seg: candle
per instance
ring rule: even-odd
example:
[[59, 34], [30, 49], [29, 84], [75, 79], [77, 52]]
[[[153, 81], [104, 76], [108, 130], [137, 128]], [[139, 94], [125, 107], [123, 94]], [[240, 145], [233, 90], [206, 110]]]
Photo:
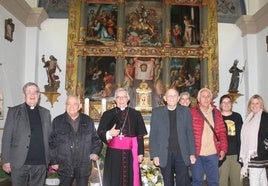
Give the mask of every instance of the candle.
[[106, 99], [104, 97], [101, 101], [102, 111], [103, 114], [106, 110]]
[[89, 115], [89, 98], [85, 98], [84, 105], [84, 114]]
[[191, 7], [191, 20], [194, 21], [194, 9], [195, 8]]

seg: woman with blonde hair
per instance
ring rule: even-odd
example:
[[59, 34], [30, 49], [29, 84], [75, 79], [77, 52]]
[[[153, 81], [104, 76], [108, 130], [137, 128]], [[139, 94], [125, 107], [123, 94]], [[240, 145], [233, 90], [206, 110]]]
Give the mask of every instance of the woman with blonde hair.
[[267, 181], [266, 168], [268, 165], [268, 114], [265, 108], [263, 98], [259, 95], [256, 94], [251, 97], [248, 104], [248, 114], [244, 123], [242, 127], [241, 134], [240, 162], [242, 162], [243, 166], [241, 170], [241, 176], [245, 177], [249, 174], [250, 186], [267, 186]]

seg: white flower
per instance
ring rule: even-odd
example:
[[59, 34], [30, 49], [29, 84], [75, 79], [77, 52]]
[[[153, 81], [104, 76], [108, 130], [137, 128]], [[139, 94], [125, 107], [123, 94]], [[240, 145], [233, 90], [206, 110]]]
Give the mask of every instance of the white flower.
[[141, 180], [142, 178], [142, 183], [148, 184], [146, 183], [148, 183], [148, 179], [144, 176], [142, 176]]
[[151, 178], [151, 179], [153, 183], [157, 183], [158, 179], [158, 176], [156, 175]]
[[141, 167], [145, 170], [148, 169], [148, 165], [146, 164], [145, 164]]
[[159, 167], [154, 167], [156, 166], [146, 164], [142, 164], [141, 169], [141, 178], [143, 185], [144, 186], [155, 186], [157, 185], [162, 186], [163, 184], [163, 178], [160, 171]]

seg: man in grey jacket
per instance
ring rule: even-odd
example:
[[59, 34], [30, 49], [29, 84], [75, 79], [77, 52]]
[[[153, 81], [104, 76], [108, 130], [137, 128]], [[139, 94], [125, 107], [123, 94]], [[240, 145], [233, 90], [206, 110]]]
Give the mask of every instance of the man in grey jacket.
[[25, 102], [9, 109], [5, 123], [2, 141], [2, 156], [3, 170], [8, 173], [11, 173], [12, 185], [15, 186], [26, 186], [29, 178], [28, 186], [43, 186], [45, 181], [46, 169], [49, 161], [48, 154], [49, 156], [48, 147], [48, 140], [51, 124], [51, 118], [49, 110], [37, 105], [40, 97], [40, 93], [38, 85], [32, 82], [28, 82], [23, 86], [23, 91]]
[[190, 181], [188, 173], [188, 166], [195, 163], [195, 146], [193, 133], [192, 126], [192, 119], [189, 108], [178, 104], [179, 98], [178, 92], [174, 89], [168, 89], [165, 94], [164, 98], [167, 103], [166, 106], [159, 107], [154, 109], [152, 113], [151, 121], [150, 136], [149, 135], [150, 156], [155, 166], [159, 166], [161, 170], [163, 177], [165, 186], [174, 186], [174, 175], [176, 175], [176, 185], [182, 185], [186, 186], [190, 185]]

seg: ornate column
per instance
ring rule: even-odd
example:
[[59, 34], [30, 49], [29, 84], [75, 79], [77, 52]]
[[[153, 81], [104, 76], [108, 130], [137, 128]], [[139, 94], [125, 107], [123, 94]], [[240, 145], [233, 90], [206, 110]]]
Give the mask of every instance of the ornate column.
[[75, 94], [79, 97], [81, 101], [84, 99], [84, 85], [86, 74], [86, 57], [80, 56], [78, 56], [77, 73], [77, 81], [76, 90]]
[[121, 87], [123, 83], [124, 73], [124, 60], [125, 58], [121, 56], [118, 56], [116, 62], [116, 72], [115, 79], [116, 85], [117, 87]]
[[125, 8], [124, 4], [124, 0], [119, 0], [118, 8], [118, 12], [117, 19], [118, 20], [117, 25], [117, 44], [116, 42], [117, 48], [116, 67], [115, 82], [117, 87], [121, 87], [123, 83], [124, 73], [124, 65], [125, 67], [124, 60], [124, 42], [123, 44], [124, 36], [124, 31], [123, 29], [125, 24], [124, 22]]
[[166, 89], [170, 87], [170, 50], [171, 45], [170, 40], [171, 34], [170, 25], [171, 25], [170, 21], [171, 21], [170, 17], [171, 11], [170, 13], [171, 5], [167, 2], [165, 2], [164, 7], [164, 15], [166, 22], [165, 20], [163, 24], [164, 32], [163, 30], [164, 38], [164, 57], [162, 58], [163, 66], [163, 73], [162, 77], [163, 81], [164, 89]]
[[164, 20], [165, 20], [163, 23], [163, 29], [164, 27], [163, 35], [165, 39], [164, 43], [166, 44], [164, 45], [170, 45], [170, 40], [171, 34], [170, 27], [171, 29], [171, 25], [170, 21], [171, 23], [170, 14], [171, 14], [170, 11], [171, 5], [166, 2], [164, 5], [164, 18], [165, 16]]
[[169, 88], [170, 86], [170, 59], [169, 57], [165, 57], [161, 60], [163, 60], [163, 78], [162, 76], [163, 80], [163, 84], [165, 89]]
[[81, 13], [80, 20], [79, 36], [79, 43], [85, 43], [86, 35], [86, 29], [87, 23], [86, 14], [87, 4], [83, 1], [81, 2], [80, 11], [80, 15]]
[[124, 0], [119, 0], [118, 8], [117, 23], [117, 41], [120, 43], [122, 43], [124, 39], [124, 34], [125, 36], [123, 29], [125, 25], [124, 19], [125, 11]]
[[206, 58], [202, 59], [201, 60], [201, 67], [200, 71], [202, 72], [201, 75], [201, 85], [199, 86], [204, 87], [208, 87], [209, 82], [208, 81], [208, 62]]
[[[76, 90], [75, 94], [79, 97], [82, 103], [83, 103], [84, 99], [84, 85], [86, 74], [86, 57], [85, 57], [80, 54], [78, 57], [77, 70], [77, 81]], [[79, 39], [78, 43], [81, 44], [85, 44], [86, 38], [86, 30], [87, 20], [85, 14], [86, 16], [87, 4], [83, 1], [81, 2], [80, 11], [80, 15], [81, 13], [80, 20], [79, 35]]]

